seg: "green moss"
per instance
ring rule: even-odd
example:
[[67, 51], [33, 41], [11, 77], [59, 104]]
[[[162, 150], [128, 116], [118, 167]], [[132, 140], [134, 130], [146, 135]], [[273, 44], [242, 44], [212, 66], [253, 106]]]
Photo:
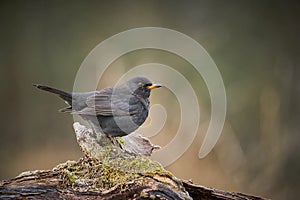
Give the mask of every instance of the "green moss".
[[101, 154], [101, 159], [82, 158], [77, 162], [73, 161], [69, 161], [65, 163], [61, 164], [54, 169], [60, 174], [60, 177], [64, 186], [71, 186], [75, 188], [80, 188], [80, 186], [84, 186], [92, 190], [106, 190], [117, 185], [122, 185], [131, 181], [139, 181], [142, 185], [142, 176], [146, 175], [149, 176], [153, 176], [157, 174], [163, 176], [174, 177], [171, 173], [166, 170], [157, 162], [152, 161], [145, 157], [129, 155], [129, 154], [122, 152], [115, 156], [116, 152], [115, 147], [108, 146], [103, 149], [103, 151]]

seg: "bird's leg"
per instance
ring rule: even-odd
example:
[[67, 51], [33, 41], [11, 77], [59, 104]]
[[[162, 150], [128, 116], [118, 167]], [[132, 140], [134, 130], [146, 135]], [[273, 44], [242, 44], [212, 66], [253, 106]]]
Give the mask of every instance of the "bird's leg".
[[115, 137], [113, 137], [109, 135], [107, 135], [107, 136], [112, 143], [116, 146], [117, 146], [116, 142], [114, 138]]
[[120, 149], [120, 145], [118, 141], [117, 141], [115, 137], [108, 135], [107, 136], [109, 139], [113, 144], [116, 148], [117, 150], [117, 155], [116, 156], [120, 154], [121, 153]]

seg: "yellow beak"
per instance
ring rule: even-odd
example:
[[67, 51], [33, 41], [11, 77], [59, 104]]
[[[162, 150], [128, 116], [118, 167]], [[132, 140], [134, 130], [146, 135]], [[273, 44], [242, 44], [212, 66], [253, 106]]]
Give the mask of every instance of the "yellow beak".
[[147, 89], [153, 89], [161, 87], [161, 85], [159, 84], [153, 84], [149, 86], [147, 86]]

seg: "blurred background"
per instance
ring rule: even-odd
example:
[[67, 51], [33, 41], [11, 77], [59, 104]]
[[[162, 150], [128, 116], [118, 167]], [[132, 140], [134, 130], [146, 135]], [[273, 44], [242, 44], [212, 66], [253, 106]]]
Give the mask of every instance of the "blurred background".
[[[184, 179], [192, 179], [194, 183], [225, 190], [244, 192], [276, 199], [295, 199], [300, 188], [300, 151], [298, 150], [300, 138], [299, 108], [300, 104], [300, 39], [300, 3], [295, 1], [159, 1], [42, 1], [0, 1], [0, 66], [1, 93], [0, 104], [0, 120], [1, 126], [0, 137], [0, 179], [11, 178], [26, 170], [49, 169], [64, 161], [79, 159], [82, 155], [77, 145], [72, 127], [73, 120], [71, 116], [56, 111], [66, 105], [56, 97], [39, 91], [32, 87], [32, 83], [40, 83], [71, 91], [76, 74], [83, 60], [94, 47], [102, 41], [115, 34], [132, 28], [150, 26], [164, 27], [179, 31], [195, 39], [208, 51], [220, 70], [226, 89], [228, 104], [226, 121], [223, 132], [217, 144], [211, 153], [202, 160], [197, 157], [210, 117], [210, 99], [204, 82], [194, 72], [192, 66], [183, 59], [170, 53], [157, 50], [144, 50], [132, 52], [121, 57], [112, 64], [99, 83], [99, 88], [114, 84], [123, 73], [137, 65], [150, 62], [162, 63], [173, 67], [182, 73], [191, 83], [198, 95], [201, 111], [200, 127], [199, 132], [192, 145], [181, 158], [166, 168], [178, 177]], [[175, 96], [165, 88], [153, 92], [151, 99], [153, 103], [161, 103], [172, 118], [168, 118], [164, 129], [157, 135], [151, 138], [153, 143], [163, 146], [171, 140], [179, 122], [180, 110]]]

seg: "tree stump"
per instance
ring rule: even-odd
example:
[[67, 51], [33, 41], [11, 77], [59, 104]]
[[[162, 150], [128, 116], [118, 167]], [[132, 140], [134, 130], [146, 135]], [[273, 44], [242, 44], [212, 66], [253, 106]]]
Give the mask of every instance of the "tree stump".
[[263, 198], [237, 193], [223, 191], [192, 184], [192, 183], [178, 179], [170, 172], [166, 170], [157, 162], [152, 161], [148, 157], [158, 147], [153, 145], [148, 139], [134, 133], [122, 138], [116, 139], [122, 148], [113, 145], [109, 139], [105, 136], [94, 132], [78, 123], [73, 124], [76, 135], [77, 141], [85, 156], [77, 161], [68, 161], [58, 165], [51, 170], [40, 170], [25, 172], [14, 178], [0, 181], [0, 199], [99, 199], [103, 200], [118, 199], [135, 199], [139, 200], [154, 199], [180, 199], [184, 200], [197, 199], [253, 199], [257, 200]]

